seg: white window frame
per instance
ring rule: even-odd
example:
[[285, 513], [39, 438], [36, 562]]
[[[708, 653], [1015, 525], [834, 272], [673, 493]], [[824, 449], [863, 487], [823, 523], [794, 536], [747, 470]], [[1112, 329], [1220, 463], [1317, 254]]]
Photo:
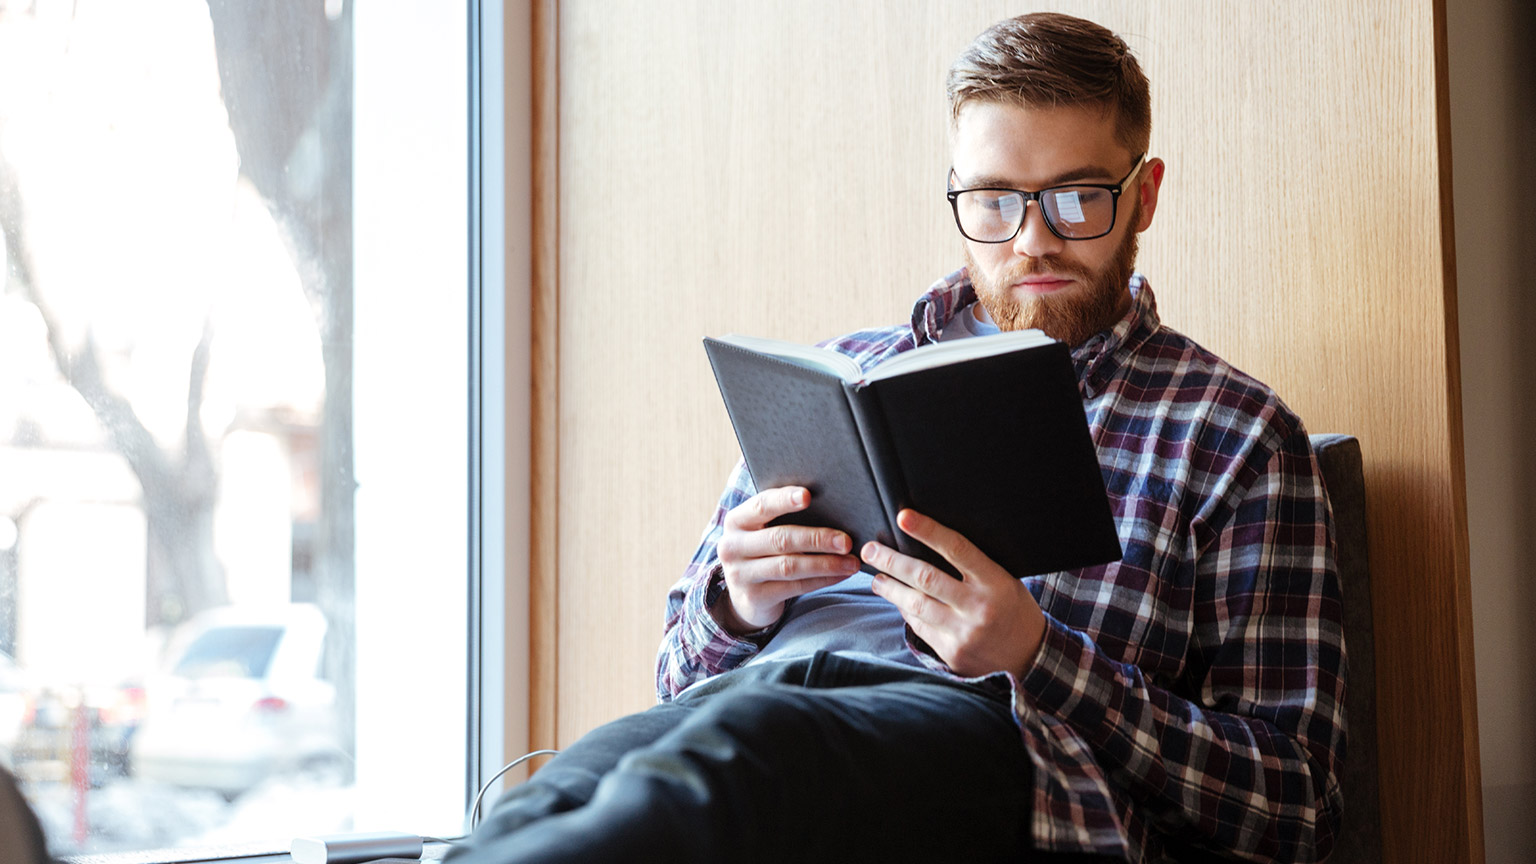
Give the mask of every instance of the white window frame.
[[[470, 238], [479, 252], [477, 293], [480, 298], [480, 353], [479, 471], [480, 495], [478, 549], [478, 574], [470, 580], [478, 595], [479, 621], [472, 623], [472, 681], [470, 749], [466, 810], [482, 784], [504, 764], [529, 749], [530, 589], [532, 338], [529, 310], [532, 302], [532, 10], [529, 0], [469, 0], [471, 22], [472, 130], [471, 141], [478, 144], [472, 156], [472, 200], [478, 200], [479, 231]], [[492, 801], [500, 783], [486, 793]]]

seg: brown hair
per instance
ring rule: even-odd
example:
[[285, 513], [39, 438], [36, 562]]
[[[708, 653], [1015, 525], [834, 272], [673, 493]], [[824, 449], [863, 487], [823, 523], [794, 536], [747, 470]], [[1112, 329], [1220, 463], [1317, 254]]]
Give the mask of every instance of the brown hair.
[[970, 101], [1000, 102], [1024, 107], [1093, 106], [1114, 112], [1116, 140], [1134, 153], [1145, 152], [1150, 137], [1151, 115], [1149, 82], [1126, 43], [1111, 31], [1091, 21], [1058, 13], [1033, 13], [999, 22], [980, 34], [950, 67], [947, 82], [952, 124], [958, 118], [961, 108]]

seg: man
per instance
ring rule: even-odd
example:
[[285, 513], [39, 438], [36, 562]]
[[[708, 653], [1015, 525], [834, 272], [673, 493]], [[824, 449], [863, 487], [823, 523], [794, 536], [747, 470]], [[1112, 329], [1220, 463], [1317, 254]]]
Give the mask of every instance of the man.
[[[953, 157], [949, 197], [964, 244], [967, 268], [938, 282], [917, 304], [911, 325], [857, 333], [830, 343], [868, 367], [919, 344], [1035, 326], [1070, 346], [1125, 555], [1115, 564], [1016, 580], [951, 527], [903, 510], [899, 528], [943, 554], [964, 576], [959, 580], [877, 543], [855, 550], [839, 530], [769, 524], [809, 503], [805, 488], [756, 489], [739, 465], [690, 566], [669, 595], [666, 634], [658, 659], [659, 707], [595, 730], [506, 797], [471, 843], [490, 860], [1155, 860], [1169, 856], [1311, 861], [1327, 856], [1341, 808], [1337, 777], [1344, 751], [1344, 656], [1327, 505], [1304, 428], [1271, 391], [1159, 322], [1151, 287], [1132, 270], [1138, 234], [1152, 224], [1165, 164], [1147, 156], [1151, 110], [1146, 79], [1121, 39], [1092, 23], [1060, 15], [1029, 15], [998, 24], [976, 39], [949, 71]], [[987, 465], [1008, 453], [976, 453], [974, 482], [987, 483]]]

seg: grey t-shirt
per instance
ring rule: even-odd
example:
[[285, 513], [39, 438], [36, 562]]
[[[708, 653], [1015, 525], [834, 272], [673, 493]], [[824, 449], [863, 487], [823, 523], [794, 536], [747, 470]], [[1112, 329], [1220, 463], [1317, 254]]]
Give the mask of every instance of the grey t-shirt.
[[862, 571], [837, 584], [801, 595], [792, 602], [784, 623], [762, 650], [750, 660], [748, 664], [804, 659], [822, 650], [871, 662], [925, 668], [905, 644], [903, 620], [895, 605], [871, 592], [871, 575]]

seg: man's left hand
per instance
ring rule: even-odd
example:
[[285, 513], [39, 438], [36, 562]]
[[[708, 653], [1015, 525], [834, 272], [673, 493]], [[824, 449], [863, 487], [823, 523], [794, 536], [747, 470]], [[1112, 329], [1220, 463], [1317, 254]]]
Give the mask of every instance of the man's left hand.
[[911, 627], [956, 674], [972, 678], [1003, 670], [1022, 676], [1032, 663], [1044, 636], [1045, 616], [1027, 588], [958, 533], [908, 508], [898, 513], [898, 528], [937, 552], [963, 575], [960, 581], [933, 566], [878, 543], [867, 543], [861, 551], [862, 560], [881, 571], [873, 580], [873, 592], [893, 603]]

